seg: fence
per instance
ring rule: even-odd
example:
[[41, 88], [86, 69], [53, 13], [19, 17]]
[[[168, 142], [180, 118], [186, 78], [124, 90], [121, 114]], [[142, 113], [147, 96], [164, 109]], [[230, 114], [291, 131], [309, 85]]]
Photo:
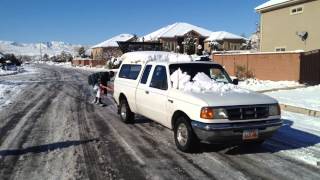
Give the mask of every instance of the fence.
[[100, 66], [101, 67], [106, 65], [106, 60], [100, 60], [84, 59], [75, 59], [72, 61], [72, 65], [77, 66], [85, 66], [96, 67]]
[[303, 82], [307, 82], [311, 84], [320, 84], [320, 50], [317, 50], [308, 52], [302, 54], [300, 68], [300, 81]]

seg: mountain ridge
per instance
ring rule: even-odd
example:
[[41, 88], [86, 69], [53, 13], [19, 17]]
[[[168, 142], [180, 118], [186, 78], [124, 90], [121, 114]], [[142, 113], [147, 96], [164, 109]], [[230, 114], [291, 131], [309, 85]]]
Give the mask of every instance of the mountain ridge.
[[40, 56], [40, 50], [41, 48], [41, 53], [42, 55], [47, 54], [50, 56], [58, 55], [59, 54], [63, 51], [72, 55], [76, 55], [77, 54], [77, 50], [82, 46], [86, 49], [90, 46], [86, 46], [88, 45], [73, 44], [60, 41], [52, 41], [37, 43], [22, 43], [14, 41], [8, 41], [0, 40], [0, 51], [4, 54], [12, 54], [19, 55], [36, 56]]

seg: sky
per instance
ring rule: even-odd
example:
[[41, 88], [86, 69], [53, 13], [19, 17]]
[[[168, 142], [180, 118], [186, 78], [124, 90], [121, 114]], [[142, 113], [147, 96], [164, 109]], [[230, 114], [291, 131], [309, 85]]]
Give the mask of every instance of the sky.
[[127, 33], [136, 34], [140, 36], [150, 33], [164, 26], [178, 22], [185, 22], [205, 28], [214, 31], [228, 31], [240, 35], [244, 34], [248, 36], [255, 31], [256, 25], [259, 21], [259, 15], [254, 10], [255, 7], [267, 1], [268, 0], [0, 0], [0, 40], [4, 40], [28, 43], [51, 41], [61, 41], [74, 44], [93, 45], [103, 41], [121, 33]]

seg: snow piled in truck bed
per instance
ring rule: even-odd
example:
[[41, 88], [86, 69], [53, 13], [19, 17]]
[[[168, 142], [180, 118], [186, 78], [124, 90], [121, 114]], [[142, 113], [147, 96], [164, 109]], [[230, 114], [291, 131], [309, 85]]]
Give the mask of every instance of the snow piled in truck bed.
[[248, 93], [250, 92], [247, 90], [241, 89], [235, 85], [231, 84], [226, 84], [213, 80], [204, 73], [202, 72], [197, 73], [194, 78], [190, 82], [191, 78], [187, 73], [181, 71], [181, 69], [177, 69], [170, 77], [173, 84], [173, 88], [179, 89], [185, 91], [189, 91], [201, 93], [210, 92], [216, 92], [220, 94], [222, 96], [227, 93], [229, 92]]

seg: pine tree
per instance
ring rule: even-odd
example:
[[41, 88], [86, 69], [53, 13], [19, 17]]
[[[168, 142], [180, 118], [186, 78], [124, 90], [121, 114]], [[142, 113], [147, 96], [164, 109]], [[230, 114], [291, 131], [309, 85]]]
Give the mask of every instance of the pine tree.
[[48, 54], [44, 54], [43, 59], [44, 61], [48, 61], [49, 59], [49, 58]]
[[193, 33], [188, 33], [185, 38], [183, 43], [184, 47], [184, 52], [188, 54], [189, 55], [194, 54], [195, 52], [195, 47], [196, 41], [197, 39], [191, 34]]
[[86, 54], [85, 56], [85, 49], [82, 45], [78, 50], [78, 53], [80, 57], [85, 58]]

